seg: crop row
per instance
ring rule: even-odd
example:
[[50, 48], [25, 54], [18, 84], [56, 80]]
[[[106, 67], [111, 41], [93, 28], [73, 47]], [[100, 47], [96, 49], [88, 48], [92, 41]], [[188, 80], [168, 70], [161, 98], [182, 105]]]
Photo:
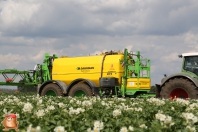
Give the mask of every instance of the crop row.
[[[40, 97], [36, 95], [4, 94], [0, 94], [0, 101], [1, 121], [3, 121], [6, 114], [13, 113], [17, 115], [17, 119], [19, 123], [18, 126], [20, 132], [32, 131], [45, 132], [55, 131], [56, 132], [65, 132], [63, 131], [72, 132], [128, 132], [132, 131], [137, 132], [183, 132], [195, 132], [198, 128], [198, 100], [185, 100], [181, 99], [169, 100], [153, 98], [110, 98], [88, 97], [77, 98], [65, 97], [53, 97], [49, 96], [45, 97]], [[4, 129], [3, 123], [0, 126], [0, 130]], [[15, 131], [14, 129], [9, 131]]]

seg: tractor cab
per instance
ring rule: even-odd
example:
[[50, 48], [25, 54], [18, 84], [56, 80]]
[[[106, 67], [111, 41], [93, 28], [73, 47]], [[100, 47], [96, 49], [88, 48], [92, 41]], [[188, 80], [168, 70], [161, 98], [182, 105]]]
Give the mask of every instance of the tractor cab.
[[193, 52], [195, 53], [185, 53], [180, 56], [181, 57], [183, 57], [183, 63], [182, 72], [188, 73], [189, 72], [195, 74], [197, 77], [198, 75], [198, 52]]

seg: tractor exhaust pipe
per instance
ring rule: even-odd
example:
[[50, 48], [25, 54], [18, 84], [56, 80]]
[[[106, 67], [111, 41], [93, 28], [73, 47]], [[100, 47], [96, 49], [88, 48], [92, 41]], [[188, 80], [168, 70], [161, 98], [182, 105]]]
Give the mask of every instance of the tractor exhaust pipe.
[[160, 84], [156, 84], [156, 98], [160, 98], [160, 94], [161, 90]]

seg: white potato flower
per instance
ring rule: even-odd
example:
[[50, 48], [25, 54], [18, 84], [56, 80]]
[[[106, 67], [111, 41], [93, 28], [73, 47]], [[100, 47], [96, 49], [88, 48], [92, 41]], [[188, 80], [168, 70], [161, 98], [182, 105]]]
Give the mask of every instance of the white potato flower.
[[20, 103], [20, 98], [19, 100], [16, 96], [13, 100], [13, 101], [18, 103], [19, 101]]
[[105, 105], [104, 106], [106, 105], [105, 101], [101, 101], [101, 105]]
[[94, 130], [102, 130], [104, 127], [104, 123], [99, 121], [95, 121], [94, 124]]
[[18, 102], [17, 105], [20, 106], [24, 105], [24, 103], [22, 102]]
[[108, 101], [109, 106], [110, 105], [113, 105], [114, 103], [114, 101]]
[[164, 114], [158, 113], [156, 114], [155, 115], [156, 119], [160, 120], [161, 121], [165, 121], [166, 117]]
[[35, 113], [37, 117], [43, 117], [45, 115], [45, 111], [42, 109], [40, 110], [39, 110]]
[[31, 132], [32, 128], [32, 124], [30, 124], [27, 128], [27, 132]]
[[81, 105], [83, 103], [81, 101], [77, 100], [76, 103], [77, 105]]
[[30, 132], [32, 129], [32, 124], [30, 124], [27, 129], [27, 132]]
[[131, 126], [129, 126], [128, 130], [130, 131], [134, 131], [134, 128]]
[[82, 106], [84, 106], [88, 107], [92, 106], [92, 102], [87, 100], [86, 100], [82, 102]]
[[186, 128], [191, 132], [196, 132], [196, 128], [191, 126], [187, 126]]
[[27, 129], [27, 132], [41, 132], [41, 128], [42, 127], [38, 126], [35, 128], [32, 127], [32, 124], [30, 124]]
[[115, 98], [120, 101], [124, 101], [125, 103], [126, 99], [124, 98]]
[[94, 129], [98, 129], [100, 126], [100, 121], [95, 121], [94, 124]]
[[81, 108], [73, 109], [73, 107], [70, 107], [69, 109], [69, 113], [68, 111], [69, 115], [76, 115], [80, 114], [80, 113], [85, 111], [85, 109]]
[[25, 103], [23, 108], [23, 112], [31, 112], [33, 108], [32, 104], [28, 102], [26, 103]]
[[168, 116], [166, 116], [166, 119], [164, 121], [165, 124], [170, 124], [172, 121], [172, 117]]
[[142, 128], [147, 129], [147, 126], [144, 124], [142, 124], [138, 127]]
[[158, 106], [164, 105], [166, 103], [164, 101], [157, 98], [151, 98], [147, 99], [147, 101]]
[[37, 130], [35, 131], [41, 131], [41, 127], [39, 126], [38, 125], [35, 129]]
[[185, 119], [187, 124], [193, 124], [197, 122], [198, 122], [198, 118], [192, 113], [182, 113], [182, 117]]
[[54, 130], [54, 132], [67, 132], [63, 126], [57, 126]]
[[62, 108], [66, 105], [63, 103], [58, 103], [58, 105], [61, 109]]
[[172, 122], [172, 117], [171, 116], [167, 116], [161, 113], [157, 113], [156, 115], [155, 113], [155, 118], [159, 120], [160, 120], [161, 124], [169, 124], [169, 126], [175, 125], [174, 124], [173, 120]]
[[47, 107], [47, 110], [55, 110], [55, 107], [52, 105], [51, 105]]
[[128, 132], [128, 131], [127, 127], [122, 127], [120, 130], [120, 132]]
[[138, 107], [140, 108], [135, 108], [134, 110], [138, 112], [142, 112], [142, 108]]
[[113, 117], [117, 117], [117, 116], [121, 115], [121, 110], [117, 109], [113, 111]]
[[92, 132], [91, 128], [89, 128], [88, 127], [87, 132]]
[[37, 102], [37, 104], [38, 106], [42, 105], [43, 100], [41, 99], [40, 98]]
[[178, 104], [182, 105], [186, 106], [184, 105], [189, 105], [190, 101], [189, 103], [189, 100], [185, 100], [180, 98], [177, 98], [173, 100]]
[[175, 108], [173, 107], [171, 107], [171, 110], [175, 110]]
[[12, 103], [13, 101], [13, 99], [9, 99], [8, 98], [7, 103]]
[[0, 101], [0, 105], [3, 105], [4, 103], [4, 101]]
[[70, 102], [70, 104], [74, 103], [74, 100], [71, 99]]

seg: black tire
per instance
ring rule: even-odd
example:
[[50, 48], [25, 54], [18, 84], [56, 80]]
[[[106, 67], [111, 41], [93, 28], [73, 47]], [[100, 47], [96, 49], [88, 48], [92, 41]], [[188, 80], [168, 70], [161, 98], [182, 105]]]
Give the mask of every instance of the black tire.
[[[87, 85], [83, 83], [79, 83], [75, 85], [70, 89], [70, 90], [68, 95], [72, 97], [77, 96], [77, 97], [82, 96], [80, 93], [84, 93], [84, 95], [88, 96], [92, 96], [92, 92], [91, 88]], [[77, 95], [79, 92], [79, 96]]]
[[184, 98], [197, 99], [198, 97], [198, 92], [197, 88], [192, 82], [187, 79], [181, 78], [175, 78], [173, 79], [172, 79], [165, 83], [165, 84], [162, 88], [160, 94], [161, 97], [167, 99], [167, 98], [171, 98], [172, 99], [176, 97], [177, 98]]
[[[63, 96], [63, 93], [61, 89], [58, 85], [54, 84], [49, 84], [45, 86], [41, 92], [41, 96], [46, 96], [44, 95], [51, 96]], [[52, 93], [52, 95], [49, 94]]]

